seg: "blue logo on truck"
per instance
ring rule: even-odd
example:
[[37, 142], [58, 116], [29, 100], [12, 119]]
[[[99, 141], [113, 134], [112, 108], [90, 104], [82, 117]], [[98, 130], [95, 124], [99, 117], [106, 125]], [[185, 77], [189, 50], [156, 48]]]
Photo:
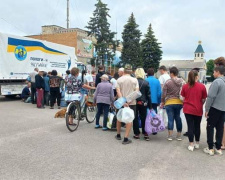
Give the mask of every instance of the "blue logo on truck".
[[24, 46], [19, 45], [19, 46], [16, 47], [14, 53], [16, 58], [20, 61], [22, 61], [26, 59], [27, 55], [27, 51]]

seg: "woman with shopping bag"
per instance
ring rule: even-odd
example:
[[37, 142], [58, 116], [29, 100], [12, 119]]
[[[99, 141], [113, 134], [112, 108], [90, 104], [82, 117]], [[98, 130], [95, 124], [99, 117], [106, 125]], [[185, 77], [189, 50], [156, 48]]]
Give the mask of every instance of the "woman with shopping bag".
[[142, 131], [143, 136], [144, 134], [144, 139], [147, 141], [149, 141], [149, 137], [147, 133], [145, 131], [145, 122], [147, 114], [147, 108], [152, 109], [152, 105], [151, 100], [149, 83], [145, 80], [145, 73], [143, 68], [139, 68], [135, 71], [135, 75], [138, 81], [140, 89], [140, 91], [142, 95], [137, 100], [136, 112], [134, 121], [133, 122], [134, 139], [140, 139], [139, 120], [138, 119], [139, 116], [141, 120]]
[[[107, 122], [110, 105], [113, 103], [114, 99], [114, 95], [113, 88], [111, 83], [109, 83], [109, 77], [105, 74], [100, 77], [102, 82], [97, 85], [96, 91], [94, 95], [94, 103], [97, 103], [98, 111], [96, 115], [96, 124], [95, 128], [98, 129], [98, 128], [102, 128], [103, 131], [106, 131], [107, 129]], [[104, 112], [103, 129], [99, 124], [100, 115]]]

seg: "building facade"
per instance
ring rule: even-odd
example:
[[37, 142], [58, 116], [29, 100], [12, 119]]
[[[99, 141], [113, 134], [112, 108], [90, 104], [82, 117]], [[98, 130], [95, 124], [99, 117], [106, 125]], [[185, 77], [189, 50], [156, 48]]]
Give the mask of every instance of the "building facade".
[[199, 43], [195, 52], [194, 53], [194, 60], [163, 60], [160, 62], [160, 66], [164, 65], [165, 66], [169, 69], [171, 67], [176, 66], [179, 70], [179, 76], [186, 80], [188, 79], [188, 73], [193, 69], [198, 68], [199, 70], [199, 78], [201, 82], [205, 80], [206, 78], [206, 70], [207, 72], [206, 60], [204, 59], [205, 55], [205, 53], [201, 44], [203, 42], [199, 41]]
[[93, 46], [93, 42], [95, 42], [95, 40], [93, 37], [89, 36], [87, 31], [77, 28], [71, 28], [67, 29], [59, 26], [53, 25], [49, 25], [51, 26], [42, 26], [42, 32], [40, 35], [36, 35], [26, 36], [28, 37], [41, 40], [45, 40], [51, 42], [68, 46], [74, 47], [75, 49], [75, 53], [77, 57], [79, 62], [81, 62], [85, 64], [87, 64], [93, 56], [94, 47]]

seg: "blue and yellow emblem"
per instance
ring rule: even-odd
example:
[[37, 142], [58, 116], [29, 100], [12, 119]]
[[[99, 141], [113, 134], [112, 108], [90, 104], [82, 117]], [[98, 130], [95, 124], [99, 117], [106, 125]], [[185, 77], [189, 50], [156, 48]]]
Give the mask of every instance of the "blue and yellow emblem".
[[68, 55], [65, 53], [61, 52], [57, 50], [55, 50], [44, 45], [42, 42], [29, 40], [25, 40], [13, 38], [8, 38], [8, 47], [7, 51], [10, 52], [14, 52], [17, 59], [21, 61], [25, 60], [27, 56], [27, 53], [33, 51], [41, 51], [45, 53], [56, 55]]
[[19, 61], [22, 61], [26, 59], [27, 55], [27, 50], [25, 49], [26, 48], [20, 45], [16, 47], [14, 53], [16, 57]]

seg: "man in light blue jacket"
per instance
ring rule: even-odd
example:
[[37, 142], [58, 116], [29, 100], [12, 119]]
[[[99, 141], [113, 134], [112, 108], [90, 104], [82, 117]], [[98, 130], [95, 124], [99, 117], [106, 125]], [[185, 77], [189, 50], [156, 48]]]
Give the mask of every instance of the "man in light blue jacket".
[[153, 68], [149, 68], [147, 72], [148, 78], [145, 80], [149, 82], [150, 89], [151, 95], [152, 107], [155, 111], [157, 114], [157, 108], [160, 103], [161, 103], [161, 86], [159, 80], [154, 77], [154, 70]]

